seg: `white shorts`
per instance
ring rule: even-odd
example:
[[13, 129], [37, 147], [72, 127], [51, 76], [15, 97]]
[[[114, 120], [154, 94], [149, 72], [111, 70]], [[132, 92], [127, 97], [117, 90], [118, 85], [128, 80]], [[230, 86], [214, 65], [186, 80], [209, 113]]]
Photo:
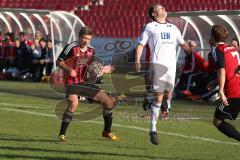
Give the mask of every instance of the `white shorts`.
[[174, 87], [176, 71], [176, 69], [175, 67], [169, 68], [160, 64], [151, 64], [150, 67], [150, 72], [151, 90], [153, 92], [160, 92], [169, 91], [173, 91]]

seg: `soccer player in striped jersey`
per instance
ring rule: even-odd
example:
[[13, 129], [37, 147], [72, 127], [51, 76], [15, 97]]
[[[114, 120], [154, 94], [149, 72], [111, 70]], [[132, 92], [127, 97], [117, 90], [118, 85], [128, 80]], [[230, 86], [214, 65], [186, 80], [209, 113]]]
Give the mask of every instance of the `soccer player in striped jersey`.
[[[62, 143], [66, 141], [66, 131], [73, 117], [73, 115], [76, 110], [78, 106], [78, 100], [79, 96], [89, 97], [94, 99], [94, 101], [99, 102], [103, 107], [104, 128], [102, 134], [103, 137], [113, 140], [117, 140], [119, 138], [112, 134], [111, 130], [112, 124], [112, 110], [116, 105], [116, 98], [107, 94], [104, 90], [95, 85], [95, 81], [89, 81], [87, 74], [89, 67], [91, 66], [91, 70], [99, 70], [99, 73], [96, 73], [98, 77], [105, 73], [111, 73], [114, 69], [114, 67], [109, 65], [105, 66], [101, 66], [101, 65], [93, 61], [94, 59], [95, 52], [94, 48], [90, 47], [89, 46], [93, 36], [93, 30], [89, 27], [82, 27], [79, 33], [78, 37], [78, 41], [75, 41], [67, 45], [60, 54], [57, 60], [58, 67], [64, 71], [65, 85], [66, 94], [68, 106], [63, 114], [62, 119], [61, 129], [59, 135], [59, 139]], [[97, 65], [92, 66], [93, 63]]]

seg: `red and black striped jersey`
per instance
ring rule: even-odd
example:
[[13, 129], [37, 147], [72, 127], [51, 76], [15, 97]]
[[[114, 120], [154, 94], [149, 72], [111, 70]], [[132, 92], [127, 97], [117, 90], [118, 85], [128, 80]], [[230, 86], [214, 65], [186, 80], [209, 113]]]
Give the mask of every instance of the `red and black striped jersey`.
[[66, 46], [60, 54], [58, 58], [58, 59], [63, 61], [70, 67], [74, 69], [77, 74], [77, 76], [73, 78], [68, 73], [64, 73], [64, 79], [66, 84], [75, 84], [84, 83], [84, 77], [86, 70], [88, 66], [91, 62], [95, 54], [95, 49], [91, 47], [87, 47], [87, 48], [85, 51], [81, 50], [81, 49], [76, 41], [73, 42], [67, 45]]

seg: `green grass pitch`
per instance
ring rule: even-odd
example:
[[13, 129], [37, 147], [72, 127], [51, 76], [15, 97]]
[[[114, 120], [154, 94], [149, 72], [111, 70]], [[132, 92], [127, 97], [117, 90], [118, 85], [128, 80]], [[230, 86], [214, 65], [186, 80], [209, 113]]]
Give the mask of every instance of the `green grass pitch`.
[[[0, 160], [10, 159], [25, 160], [78, 160], [82, 159], [93, 160], [151, 160], [216, 160], [235, 160], [240, 159], [240, 143], [221, 134], [213, 127], [211, 121], [215, 108], [215, 104], [186, 101], [173, 100], [173, 106], [169, 120], [159, 121], [158, 125], [158, 129], [160, 140], [160, 145], [155, 146], [150, 143], [148, 133], [149, 122], [144, 116], [145, 112], [141, 109], [141, 102], [132, 108], [121, 103], [114, 111], [113, 132], [120, 137], [120, 141], [110, 141], [101, 137], [101, 133], [103, 126], [103, 121], [101, 116], [87, 121], [82, 121], [75, 119], [71, 124], [67, 133], [67, 138], [68, 142], [64, 144], [57, 143], [57, 138], [61, 121], [55, 116], [55, 107], [65, 96], [55, 92], [50, 89], [48, 84], [44, 83], [33, 83], [8, 81], [0, 81]], [[97, 104], [92, 104], [81, 102], [77, 115], [81, 116], [81, 113], [92, 108]], [[240, 122], [237, 120], [231, 123], [240, 129]]]

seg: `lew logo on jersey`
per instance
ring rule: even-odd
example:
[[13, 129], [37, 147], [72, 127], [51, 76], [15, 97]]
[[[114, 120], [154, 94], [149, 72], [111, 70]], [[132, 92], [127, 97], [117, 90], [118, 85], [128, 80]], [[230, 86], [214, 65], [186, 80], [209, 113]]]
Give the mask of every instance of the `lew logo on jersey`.
[[170, 33], [168, 32], [161, 32], [161, 39], [170, 39]]

